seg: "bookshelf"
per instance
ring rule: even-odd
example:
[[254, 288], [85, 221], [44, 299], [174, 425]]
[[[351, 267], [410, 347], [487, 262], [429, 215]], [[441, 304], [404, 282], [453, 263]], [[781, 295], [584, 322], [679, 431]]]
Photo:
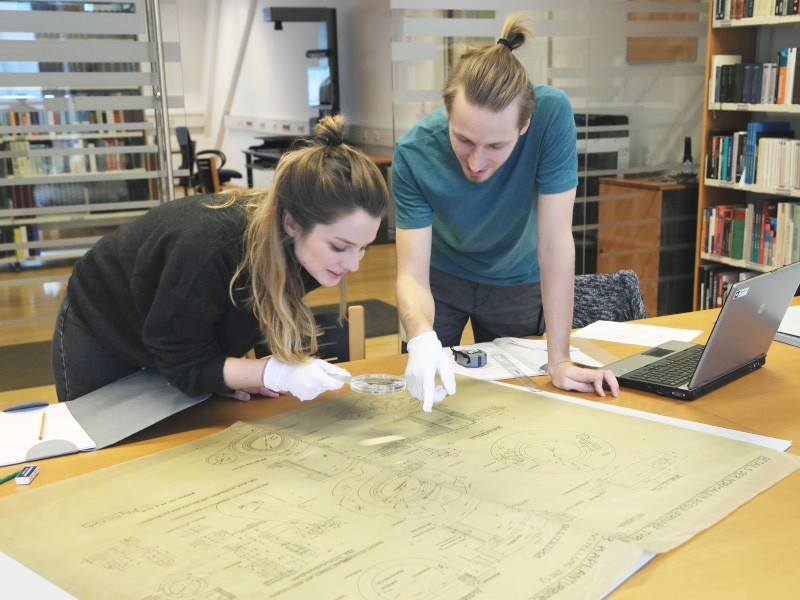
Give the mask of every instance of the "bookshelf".
[[181, 97], [167, 94], [164, 76], [165, 65], [154, 48], [172, 46], [166, 54], [179, 57], [178, 44], [164, 44], [154, 16], [159, 4], [148, 0], [136, 0], [123, 3], [44, 2], [30, 3], [3, 3], [0, 7], [0, 267], [18, 270], [78, 258], [105, 232], [172, 198], [172, 169], [166, 165], [170, 157], [168, 107], [182, 105]]
[[[800, 92], [800, 84], [793, 90], [800, 68], [794, 61], [794, 76], [781, 54], [783, 50], [800, 47], [800, 15], [790, 14], [792, 3], [779, 0], [756, 0], [752, 3], [715, 1], [710, 2], [707, 61], [702, 131], [701, 167], [698, 196], [697, 242], [694, 289], [694, 309], [719, 305], [730, 282], [794, 262], [800, 250]], [[742, 13], [733, 12], [740, 3]], [[780, 66], [784, 67], [781, 83]]]

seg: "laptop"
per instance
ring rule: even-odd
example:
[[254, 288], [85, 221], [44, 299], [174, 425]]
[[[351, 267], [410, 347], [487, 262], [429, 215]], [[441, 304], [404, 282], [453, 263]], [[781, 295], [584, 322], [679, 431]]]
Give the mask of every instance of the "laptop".
[[766, 354], [785, 314], [800, 284], [800, 262], [792, 264], [736, 283], [731, 286], [706, 345], [675, 341], [668, 342], [606, 365], [616, 376], [621, 386], [647, 391], [683, 400], [692, 400], [759, 368], [765, 363]]

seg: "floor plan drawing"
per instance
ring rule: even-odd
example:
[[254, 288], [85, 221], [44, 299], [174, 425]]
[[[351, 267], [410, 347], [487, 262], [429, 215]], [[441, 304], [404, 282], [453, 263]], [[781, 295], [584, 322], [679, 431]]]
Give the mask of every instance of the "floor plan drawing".
[[[362, 600], [497, 598], [569, 599], [599, 597], [615, 586], [647, 552], [667, 552], [798, 468], [798, 458], [750, 444], [572, 404], [553, 397], [460, 378], [458, 394], [426, 413], [404, 392], [382, 397], [349, 393], [262, 421], [241, 423], [190, 444], [0, 501], [0, 549], [80, 598], [120, 597], [145, 600], [264, 598], [336, 598]], [[34, 526], [41, 536], [21, 535]]]

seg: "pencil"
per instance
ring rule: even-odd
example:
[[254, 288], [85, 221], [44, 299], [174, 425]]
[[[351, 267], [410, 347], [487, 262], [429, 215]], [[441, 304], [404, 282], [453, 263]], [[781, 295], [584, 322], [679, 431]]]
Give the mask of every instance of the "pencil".
[[41, 422], [39, 434], [39, 440], [43, 440], [44, 431], [46, 419], [46, 412], [42, 412]]
[[12, 473], [8, 475], [1, 478], [0, 479], [0, 484], [4, 483], [16, 477], [21, 471], [22, 470], [18, 470], [18, 471]]

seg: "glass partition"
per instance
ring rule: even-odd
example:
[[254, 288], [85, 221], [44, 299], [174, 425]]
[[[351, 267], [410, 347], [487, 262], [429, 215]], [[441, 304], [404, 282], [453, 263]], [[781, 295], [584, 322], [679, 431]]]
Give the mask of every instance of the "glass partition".
[[0, 269], [23, 271], [18, 277], [0, 279], [0, 290], [8, 301], [0, 319], [3, 325], [32, 321], [52, 321], [55, 311], [20, 317], [13, 307], [18, 301], [12, 288], [33, 282], [59, 287], [68, 276], [69, 270], [58, 273], [36, 271], [32, 268], [56, 265], [82, 255], [102, 234], [173, 197], [173, 178], [184, 173], [172, 165], [170, 126], [184, 121], [176, 0], [134, 0], [127, 2], [88, 2], [64, 1], [0, 2]]

